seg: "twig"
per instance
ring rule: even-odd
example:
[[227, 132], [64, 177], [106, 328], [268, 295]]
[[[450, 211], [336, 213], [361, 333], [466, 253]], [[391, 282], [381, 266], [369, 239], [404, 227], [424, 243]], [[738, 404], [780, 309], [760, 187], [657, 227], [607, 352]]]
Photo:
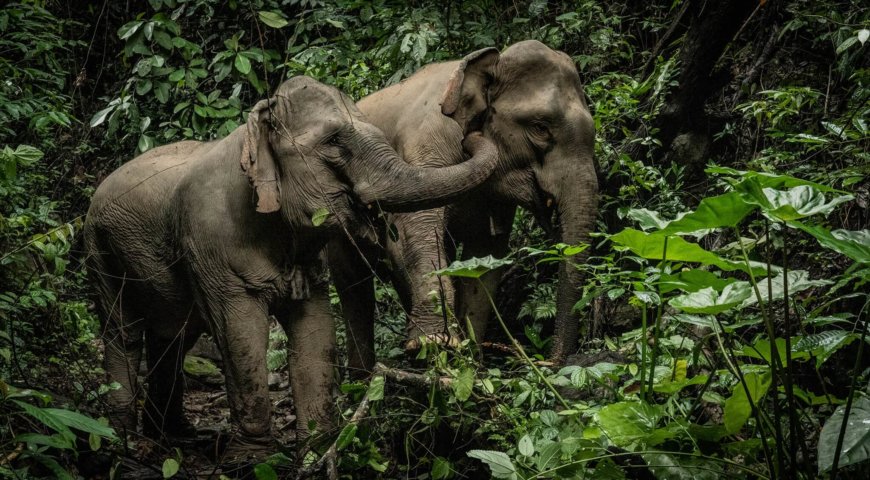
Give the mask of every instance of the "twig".
[[655, 45], [649, 57], [646, 61], [641, 69], [642, 74], [642, 78], [644, 78], [650, 74], [650, 69], [655, 63], [656, 59], [663, 48], [670, 40], [677, 28], [681, 23], [684, 16], [691, 2], [686, 1], [681, 8], [676, 17], [667, 30]]
[[[338, 478], [336, 466], [338, 448], [337, 444], [338, 438], [329, 448], [319, 460], [313, 464], [300, 470], [297, 476], [297, 480], [308, 478], [318, 472], [325, 467], [327, 471], [327, 477], [331, 480]], [[367, 391], [357, 408], [346, 425], [358, 424], [370, 410], [371, 401]]]
[[[451, 388], [453, 379], [449, 377], [432, 377], [387, 367], [381, 363], [377, 363], [373, 370], [373, 379], [379, 376], [397, 383], [420, 387], [429, 387], [434, 385], [443, 390]], [[328, 480], [333, 480], [338, 478], [337, 470], [338, 438], [330, 446], [320, 459], [311, 465], [300, 469], [297, 476], [297, 480], [308, 478], [325, 468]], [[371, 401], [367, 391], [346, 425], [358, 425], [365, 417], [371, 408]]]

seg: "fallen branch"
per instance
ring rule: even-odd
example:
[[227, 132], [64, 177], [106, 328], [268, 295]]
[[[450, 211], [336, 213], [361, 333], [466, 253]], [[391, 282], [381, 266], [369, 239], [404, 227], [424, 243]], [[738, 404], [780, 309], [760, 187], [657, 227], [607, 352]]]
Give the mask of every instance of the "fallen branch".
[[374, 368], [375, 375], [382, 375], [391, 380], [399, 384], [418, 387], [428, 387], [436, 384], [439, 388], [443, 390], [451, 388], [453, 379], [450, 377], [439, 377], [435, 378], [428, 376], [387, 367], [381, 363], [377, 363]]

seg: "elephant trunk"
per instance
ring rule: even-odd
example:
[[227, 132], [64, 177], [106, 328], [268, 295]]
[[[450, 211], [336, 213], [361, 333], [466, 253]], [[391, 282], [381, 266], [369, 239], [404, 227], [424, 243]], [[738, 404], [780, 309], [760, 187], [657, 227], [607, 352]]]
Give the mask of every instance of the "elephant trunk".
[[[558, 200], [559, 232], [560, 241], [567, 244], [589, 243], [589, 234], [593, 228], [597, 213], [598, 193], [598, 184], [594, 167], [588, 172], [581, 172], [568, 178], [563, 184], [565, 194]], [[573, 310], [575, 304], [580, 299], [583, 276], [580, 270], [573, 264], [582, 264], [588, 256], [587, 250], [568, 261], [562, 262], [559, 267], [558, 284], [556, 303], [557, 308], [551, 357], [556, 363], [561, 363], [576, 350], [579, 334], [579, 320]]]
[[448, 204], [482, 183], [491, 175], [497, 165], [498, 151], [494, 144], [477, 133], [472, 133], [463, 142], [464, 149], [473, 155], [469, 160], [453, 166], [434, 168], [429, 168], [410, 165], [404, 161], [391, 149], [382, 148], [367, 157], [372, 161], [350, 162], [344, 170], [354, 185], [355, 194], [366, 206], [377, 202], [385, 211], [404, 212], [435, 208]]

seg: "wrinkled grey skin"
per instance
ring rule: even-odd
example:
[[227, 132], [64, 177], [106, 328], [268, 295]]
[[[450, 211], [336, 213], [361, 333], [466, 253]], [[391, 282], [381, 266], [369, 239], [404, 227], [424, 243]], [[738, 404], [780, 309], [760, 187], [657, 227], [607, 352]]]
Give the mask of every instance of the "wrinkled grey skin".
[[[349, 360], [351, 371], [367, 371], [373, 367], [373, 298], [372, 275], [365, 265], [376, 265], [379, 255], [384, 255], [391, 270], [383, 275], [391, 278], [409, 315], [407, 348], [416, 348], [420, 334], [441, 342], [456, 342], [445, 333], [444, 317], [435, 312], [430, 292], [440, 292], [445, 305], [452, 306], [462, 326], [469, 316], [477, 338], [482, 339], [491, 310], [488, 298], [476, 281], [448, 282], [426, 274], [454, 259], [455, 245], [462, 245], [462, 258], [506, 255], [516, 206], [528, 209], [546, 229], [555, 213], [558, 223], [556, 241], [573, 244], [587, 241], [597, 213], [598, 183], [593, 155], [594, 127], [576, 68], [569, 57], [534, 40], [514, 44], [501, 53], [494, 49], [479, 50], [458, 61], [428, 65], [403, 82], [372, 94], [357, 104], [371, 122], [381, 128], [404, 160], [413, 165], [453, 165], [464, 160], [457, 142], [468, 129], [480, 129], [499, 149], [499, 165], [494, 175], [477, 191], [444, 208], [390, 216], [399, 240], [387, 236], [381, 241], [385, 248], [370, 247], [365, 261], [346, 248], [330, 246], [330, 266], [341, 300], [349, 331]], [[575, 268], [562, 264], [559, 270], [554, 343], [550, 358], [560, 362], [577, 347], [579, 320], [571, 310], [579, 298], [582, 279]], [[494, 294], [502, 272], [493, 270], [482, 278], [487, 290]], [[451, 115], [456, 122], [449, 121], [443, 114]]]
[[[187, 141], [156, 148], [121, 166], [100, 185], [93, 198], [84, 229], [89, 265], [97, 284], [104, 317], [105, 365], [109, 378], [122, 386], [108, 396], [115, 425], [136, 430], [136, 375], [144, 343], [149, 371], [144, 420], [146, 434], [171, 436], [191, 433], [182, 413], [182, 365], [184, 354], [202, 332], [211, 331], [224, 357], [229, 406], [243, 445], [268, 447], [271, 441], [266, 359], [269, 314], [277, 316], [291, 342], [289, 362], [299, 429], [305, 431], [310, 420], [329, 427], [334, 361], [334, 330], [319, 252], [330, 237], [372, 235], [366, 204], [378, 203], [383, 210], [399, 211], [443, 205], [484, 181], [494, 168], [497, 153], [493, 145], [478, 134], [469, 135], [465, 144], [476, 155], [466, 163], [442, 169], [424, 169], [403, 163], [378, 129], [366, 122], [351, 100], [336, 90], [301, 76], [284, 82], [271, 99], [257, 103], [246, 122], [224, 139], [206, 143]], [[314, 226], [311, 216], [324, 207], [330, 214], [320, 226]]]

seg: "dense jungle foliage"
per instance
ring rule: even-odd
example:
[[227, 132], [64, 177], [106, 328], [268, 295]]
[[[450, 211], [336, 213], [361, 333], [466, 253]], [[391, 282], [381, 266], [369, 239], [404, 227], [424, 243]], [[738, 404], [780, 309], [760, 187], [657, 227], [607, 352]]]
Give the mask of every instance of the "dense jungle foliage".
[[[138, 438], [120, 439], [103, 418], [107, 385], [101, 366], [100, 324], [84, 268], [79, 233], [91, 194], [104, 176], [138, 153], [176, 140], [220, 138], [242, 123], [249, 108], [287, 77], [305, 74], [358, 98], [403, 79], [425, 64], [460, 57], [476, 49], [534, 38], [567, 53], [576, 62], [594, 118], [602, 195], [598, 227], [588, 262], [571, 261], [584, 246], [548, 244], [529, 214], [517, 214], [509, 258], [465, 260], [437, 273], [476, 278], [489, 269], [506, 265], [508, 277], [494, 297], [497, 326], [487, 343], [467, 339], [454, 351], [425, 347], [414, 360], [402, 351], [403, 312], [390, 285], [378, 285], [377, 358], [389, 366], [365, 382], [344, 381], [336, 395], [343, 415], [302, 460], [312, 466], [330, 444], [337, 450], [341, 478], [868, 478], [870, 471], [870, 363], [866, 352], [870, 270], [870, 7], [860, 0], [614, 1], [173, 0], [79, 1], [31, 0], [0, 6], [0, 476], [12, 478], [127, 478], [295, 476], [295, 438], [250, 471], [226, 469], [200, 445], [169, 449]], [[555, 305], [554, 264], [563, 260], [588, 273], [583, 298], [575, 307], [585, 335], [567, 366], [546, 363]], [[187, 400], [188, 411], [202, 413], [201, 426], [226, 427], [227, 409], [220, 388], [202, 378], [219, 375], [219, 365], [197, 356], [184, 366], [196, 396]], [[282, 333], [274, 331], [268, 361], [279, 377], [287, 355]], [[417, 386], [396, 381], [395, 370], [418, 373]], [[278, 380], [277, 404], [287, 406], [285, 382]], [[368, 407], [363, 418], [350, 418], [363, 400]], [[288, 409], [276, 429], [293, 421]]]

